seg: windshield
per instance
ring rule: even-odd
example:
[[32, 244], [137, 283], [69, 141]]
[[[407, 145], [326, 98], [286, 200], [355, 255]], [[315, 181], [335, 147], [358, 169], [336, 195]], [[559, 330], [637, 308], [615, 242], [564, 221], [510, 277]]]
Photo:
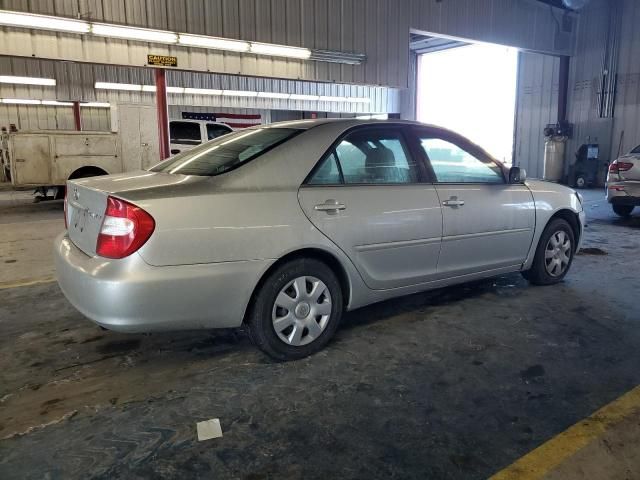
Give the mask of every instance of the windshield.
[[640, 145], [636, 147], [629, 153], [634, 154], [640, 154]]
[[235, 168], [257, 157], [268, 150], [286, 141], [302, 130], [287, 128], [258, 128], [228, 134], [171, 158], [152, 167], [149, 171], [188, 175], [211, 176], [218, 175]]

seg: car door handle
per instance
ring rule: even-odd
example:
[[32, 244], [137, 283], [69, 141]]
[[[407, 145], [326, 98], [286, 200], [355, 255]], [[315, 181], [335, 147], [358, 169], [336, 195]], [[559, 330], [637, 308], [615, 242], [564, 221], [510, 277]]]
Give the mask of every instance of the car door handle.
[[345, 210], [347, 206], [335, 200], [331, 199], [324, 202], [326, 203], [315, 205], [314, 209], [317, 211], [323, 211], [331, 213], [334, 213], [340, 210]]
[[442, 202], [442, 205], [450, 207], [457, 207], [462, 206], [466, 203], [462, 200], [458, 200], [457, 197], [453, 197], [449, 199]]

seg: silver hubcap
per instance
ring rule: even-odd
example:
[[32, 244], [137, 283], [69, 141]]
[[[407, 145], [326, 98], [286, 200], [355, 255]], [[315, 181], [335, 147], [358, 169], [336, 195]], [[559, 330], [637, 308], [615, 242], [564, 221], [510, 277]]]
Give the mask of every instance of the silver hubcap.
[[550, 237], [545, 250], [545, 265], [547, 273], [553, 277], [557, 277], [563, 274], [568, 267], [572, 252], [572, 246], [569, 236], [563, 231], [557, 231]]
[[275, 332], [282, 341], [293, 346], [302, 346], [310, 343], [319, 337], [329, 323], [332, 308], [331, 297], [328, 287], [319, 279], [309, 276], [303, 276], [295, 279], [283, 287], [277, 296], [272, 311], [272, 322]]

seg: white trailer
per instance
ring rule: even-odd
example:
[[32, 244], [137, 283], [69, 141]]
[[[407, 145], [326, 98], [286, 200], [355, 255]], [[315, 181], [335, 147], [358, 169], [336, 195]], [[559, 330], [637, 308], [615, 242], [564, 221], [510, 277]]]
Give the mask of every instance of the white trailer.
[[3, 134], [0, 143], [0, 160], [5, 178], [16, 188], [33, 188], [45, 195], [59, 195], [68, 179], [133, 171], [147, 168], [159, 161], [159, 142], [155, 107], [151, 105], [119, 105], [111, 111], [112, 132], [66, 131], [25, 131]]

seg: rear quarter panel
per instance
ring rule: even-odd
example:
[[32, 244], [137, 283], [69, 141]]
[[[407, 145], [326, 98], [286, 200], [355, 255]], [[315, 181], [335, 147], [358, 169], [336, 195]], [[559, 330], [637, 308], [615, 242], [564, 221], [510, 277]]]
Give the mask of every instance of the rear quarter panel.
[[334, 250], [334, 246], [309, 222], [300, 209], [296, 190], [252, 191], [227, 191], [221, 193], [143, 200], [136, 202], [153, 216], [156, 222], [156, 228], [151, 238], [140, 250], [140, 254], [147, 263], [157, 266], [276, 259], [290, 252], [303, 247], [317, 247]]

